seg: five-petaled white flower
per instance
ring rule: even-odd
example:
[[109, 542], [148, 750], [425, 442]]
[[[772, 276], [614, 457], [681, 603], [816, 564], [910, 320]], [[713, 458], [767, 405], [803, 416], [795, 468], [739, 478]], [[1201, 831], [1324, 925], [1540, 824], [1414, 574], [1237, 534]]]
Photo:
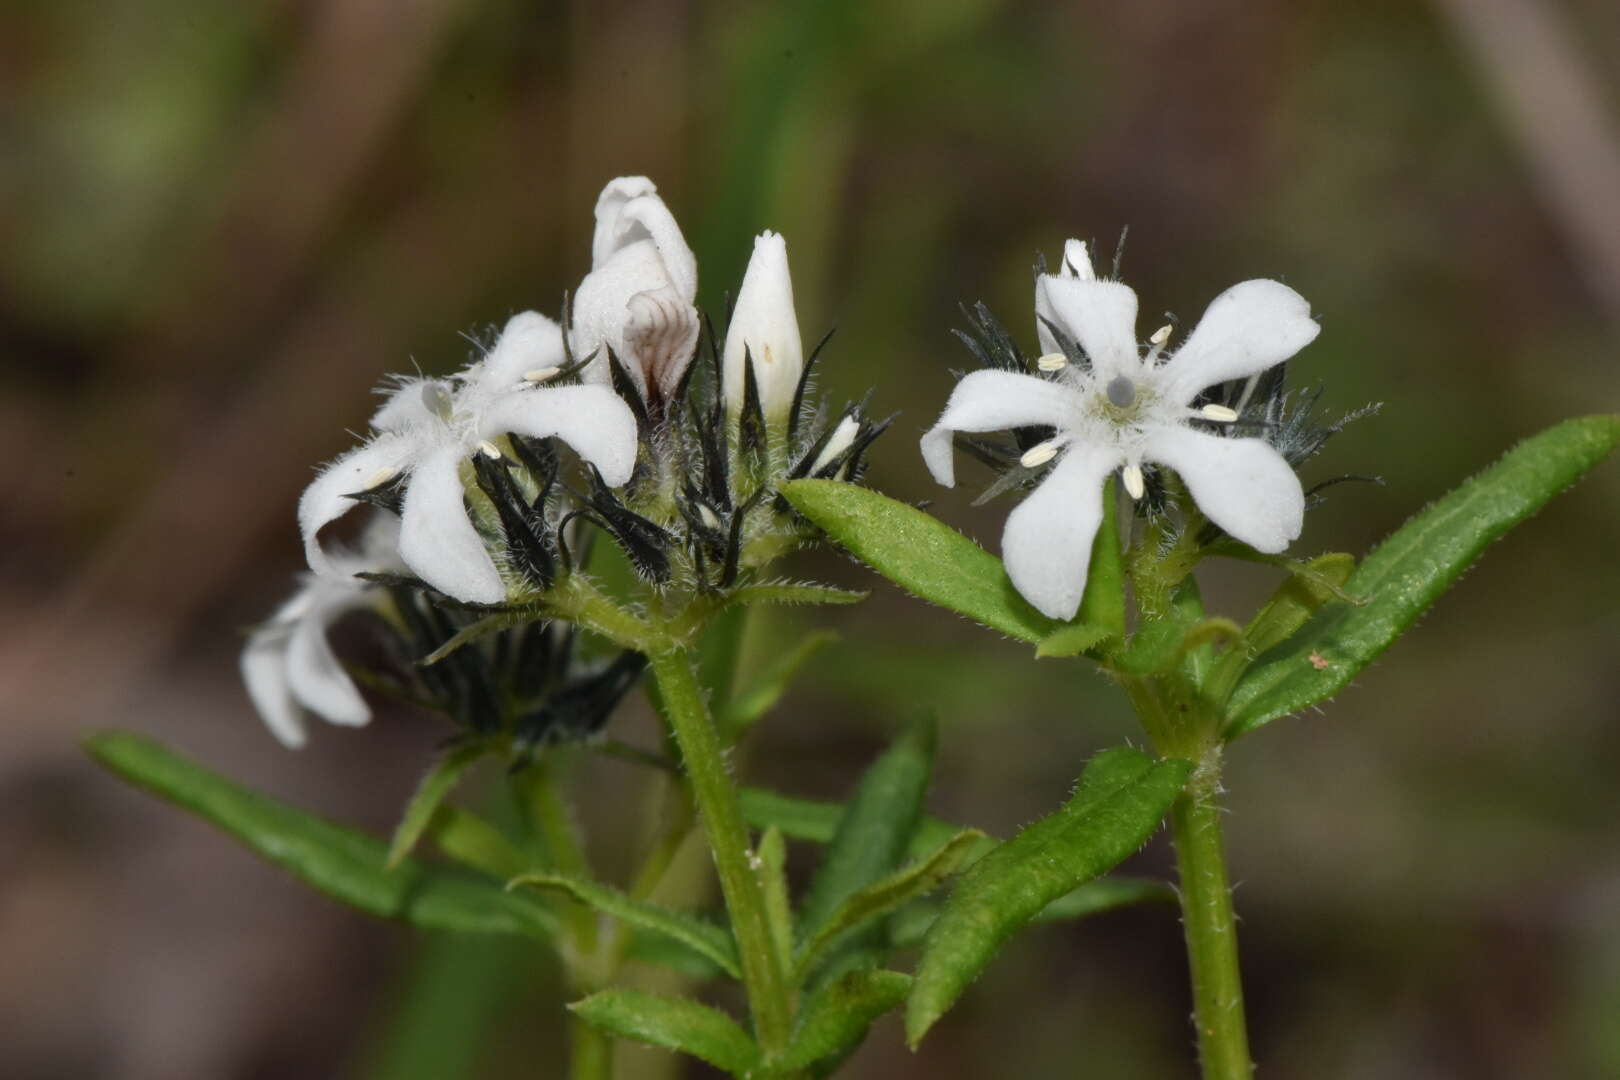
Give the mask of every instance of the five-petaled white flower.
[[605, 186], [596, 204], [592, 270], [582, 282], [572, 301], [571, 344], [576, 358], [594, 354], [584, 373], [585, 382], [610, 383], [609, 348], [615, 353], [644, 400], [653, 402], [671, 399], [692, 357], [700, 330], [696, 306], [697, 270], [695, 257], [652, 181], [644, 177], [620, 177]]
[[637, 430], [633, 412], [609, 387], [600, 385], [546, 386], [566, 359], [560, 326], [537, 312], [514, 315], [487, 354], [451, 380], [411, 379], [401, 381], [372, 419], [373, 439], [329, 464], [303, 494], [298, 510], [309, 566], [321, 575], [338, 572], [318, 538], [321, 529], [357, 505], [351, 497], [406, 473], [398, 553], [407, 567], [433, 588], [463, 601], [494, 604], [506, 598], [506, 583], [464, 507], [463, 466], [473, 452], [499, 459], [501, 452], [490, 440], [506, 434], [560, 438], [599, 470], [606, 485], [617, 487], [629, 480], [637, 455]]
[[334, 574], [306, 574], [298, 590], [266, 622], [252, 631], [240, 659], [240, 667], [250, 698], [273, 735], [290, 750], [300, 748], [306, 742], [305, 710], [341, 726], [365, 726], [371, 711], [332, 650], [326, 636], [329, 627], [349, 612], [375, 607], [387, 597], [385, 592], [354, 576], [357, 572], [400, 570], [397, 554], [398, 522], [391, 516], [378, 516], [368, 523], [358, 551], [338, 551], [329, 556]]
[[[969, 374], [955, 388], [936, 426], [921, 438], [924, 459], [938, 483], [953, 487], [952, 434], [1049, 425], [1056, 434], [1023, 454], [1022, 463], [1031, 468], [1059, 458], [1047, 476], [1007, 518], [1001, 545], [1007, 572], [1020, 593], [1042, 612], [1057, 619], [1072, 619], [1084, 594], [1090, 550], [1102, 517], [1100, 486], [1116, 468], [1133, 499], [1143, 495], [1142, 463], [1153, 462], [1175, 470], [1206, 517], [1236, 539], [1266, 553], [1278, 553], [1300, 534], [1305, 499], [1297, 476], [1281, 455], [1260, 438], [1230, 438], [1191, 427], [1189, 421], [1232, 422], [1238, 414], [1221, 406], [1190, 407], [1197, 395], [1212, 385], [1262, 372], [1287, 359], [1315, 338], [1319, 329], [1301, 295], [1276, 281], [1251, 279], [1216, 297], [1186, 342], [1166, 358], [1167, 326], [1152, 335], [1145, 357], [1139, 350], [1135, 329], [1137, 297], [1120, 282], [1097, 280], [1083, 242], [1070, 240], [1061, 273], [1040, 275], [1036, 285], [1037, 328], [1044, 354], [1037, 363], [1042, 376], [987, 369]], [[1068, 363], [1048, 322], [1075, 342], [1089, 359], [1090, 372]]]
[[781, 235], [769, 231], [759, 234], [732, 312], [722, 355], [722, 384], [727, 413], [734, 418], [742, 416], [745, 394], [745, 360], [751, 363], [763, 416], [768, 426], [780, 430], [786, 425], [804, 370], [802, 341], [796, 317], [785, 242]]

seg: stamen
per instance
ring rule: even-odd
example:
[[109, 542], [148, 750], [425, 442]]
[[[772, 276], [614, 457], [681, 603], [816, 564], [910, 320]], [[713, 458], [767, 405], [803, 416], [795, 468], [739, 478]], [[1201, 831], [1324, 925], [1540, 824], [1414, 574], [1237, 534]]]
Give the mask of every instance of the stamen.
[[478, 445], [478, 450], [492, 460], [501, 460], [502, 456], [502, 451], [490, 441], [486, 440], [481, 440]]
[[1142, 469], [1137, 464], [1128, 464], [1122, 471], [1123, 482], [1127, 492], [1133, 500], [1140, 500], [1145, 492], [1145, 481]]
[[1117, 408], [1123, 409], [1131, 406], [1136, 401], [1136, 389], [1131, 379], [1123, 375], [1117, 375], [1107, 384], [1105, 392], [1109, 402]]
[[556, 376], [562, 369], [558, 366], [545, 367], [547, 368], [533, 369], [525, 372], [522, 379], [531, 384], [538, 384], [546, 382]]
[[364, 489], [369, 491], [386, 483], [398, 474], [398, 469], [391, 466], [383, 466], [374, 471], [365, 482]]
[[1207, 404], [1201, 408], [1200, 415], [1205, 419], [1213, 421], [1226, 423], [1235, 422], [1239, 416], [1238, 412], [1231, 408], [1215, 404]]
[[1068, 362], [1066, 357], [1060, 353], [1049, 353], [1037, 358], [1036, 365], [1039, 371], [1046, 372], [1057, 372], [1066, 366]]
[[1144, 361], [1144, 365], [1151, 368], [1157, 361], [1171, 335], [1172, 327], [1166, 323], [1149, 338], [1151, 347], [1147, 356]]
[[1026, 468], [1035, 468], [1045, 464], [1057, 456], [1065, 441], [1058, 439], [1052, 439], [1043, 442], [1025, 452], [1020, 458], [1020, 464]]

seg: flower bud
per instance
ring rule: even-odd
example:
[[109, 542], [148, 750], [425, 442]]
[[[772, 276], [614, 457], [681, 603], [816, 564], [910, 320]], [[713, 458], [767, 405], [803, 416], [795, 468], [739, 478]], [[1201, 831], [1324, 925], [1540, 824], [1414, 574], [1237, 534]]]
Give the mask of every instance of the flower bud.
[[571, 347], [576, 358], [597, 353], [582, 375], [587, 382], [611, 383], [609, 349], [616, 356], [643, 399], [653, 405], [668, 399], [678, 386], [695, 350], [700, 326], [695, 302], [697, 279], [695, 258], [670, 212], [646, 177], [627, 177], [610, 182], [597, 200], [592, 269], [576, 291], [572, 306]]
[[735, 304], [725, 342], [722, 364], [727, 416], [739, 418], [745, 403], [745, 362], [751, 359], [761, 407], [768, 428], [784, 432], [804, 367], [802, 344], [796, 319], [785, 243], [779, 234], [767, 232], [759, 236]]

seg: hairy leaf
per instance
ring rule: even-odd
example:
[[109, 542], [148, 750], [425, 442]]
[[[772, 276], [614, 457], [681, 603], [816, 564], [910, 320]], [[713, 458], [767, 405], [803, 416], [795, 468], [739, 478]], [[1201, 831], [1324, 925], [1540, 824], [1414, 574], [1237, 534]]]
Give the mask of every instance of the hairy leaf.
[[423, 928], [467, 932], [515, 933], [550, 941], [557, 926], [552, 912], [533, 899], [506, 893], [500, 882], [457, 867], [435, 866], [406, 857], [393, 871], [387, 868], [387, 846], [379, 839], [316, 817], [244, 788], [145, 737], [121, 732], [101, 732], [86, 739], [85, 748], [99, 763], [126, 780], [216, 825], [261, 855], [322, 892], [373, 915], [399, 919]]
[[824, 480], [797, 480], [783, 486], [782, 494], [803, 514], [873, 570], [922, 599], [964, 615], [1010, 636], [1036, 645], [1061, 625], [1035, 610], [1017, 593], [998, 558], [929, 514], [871, 490], [851, 484]]
[[403, 817], [394, 834], [388, 856], [388, 866], [395, 866], [412, 851], [442, 803], [459, 782], [465, 771], [483, 755], [483, 747], [478, 745], [463, 745], [446, 752], [423, 778], [408, 803]]
[[907, 1011], [907, 1039], [914, 1046], [990, 961], [1001, 944], [1053, 901], [1109, 869], [1140, 847], [1157, 829], [1192, 768], [1187, 762], [1158, 759], [1123, 746], [1099, 754], [1089, 763], [1072, 798], [1054, 814], [1033, 824], [980, 859], [964, 876], [926, 937]]
[[795, 1031], [781, 1065], [789, 1070], [806, 1068], [826, 1059], [840, 1057], [860, 1042], [873, 1021], [903, 1002], [911, 984], [910, 976], [889, 970], [864, 970], [850, 972], [828, 983], [808, 999], [803, 1008]]
[[615, 1037], [637, 1041], [665, 1049], [689, 1054], [737, 1077], [752, 1075], [761, 1057], [755, 1043], [733, 1019], [719, 1011], [690, 999], [621, 988], [602, 991], [569, 1005], [569, 1009], [590, 1024]]
[[[1147, 903], [1176, 903], [1175, 889], [1165, 881], [1127, 876], [1107, 876], [1090, 881], [1052, 901], [1032, 920], [1033, 924], [1075, 920], [1118, 908]], [[890, 943], [897, 948], [909, 947], [921, 941], [938, 916], [942, 905], [928, 902], [910, 904], [890, 921]]]
[[560, 874], [539, 873], [522, 875], [508, 883], [508, 888], [527, 886], [560, 890], [603, 913], [641, 930], [662, 935], [689, 947], [714, 963], [734, 978], [741, 978], [735, 943], [729, 931], [698, 916], [634, 898], [612, 887]]
[[1323, 605], [1296, 634], [1259, 657], [1237, 685], [1228, 704], [1228, 738], [1331, 697], [1394, 642], [1496, 538], [1530, 516], [1604, 458], [1620, 443], [1620, 416], [1600, 415], [1565, 421], [1518, 444], [1499, 461], [1429, 506], [1372, 551], [1344, 584], [1347, 592], [1366, 601], [1359, 606], [1335, 600]]

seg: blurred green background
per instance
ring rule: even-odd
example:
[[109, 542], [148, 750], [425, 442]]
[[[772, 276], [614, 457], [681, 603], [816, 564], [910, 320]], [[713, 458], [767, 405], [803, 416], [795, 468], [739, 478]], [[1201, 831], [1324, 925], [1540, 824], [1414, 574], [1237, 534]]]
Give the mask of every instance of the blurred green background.
[[[469, 331], [531, 306], [551, 312], [587, 269], [594, 194], [621, 172], [652, 175], [699, 253], [705, 303], [717, 311], [761, 228], [786, 234], [806, 338], [836, 325], [823, 385], [903, 415], [880, 444], [870, 480], [994, 544], [1008, 503], [970, 509], [974, 485], [937, 490], [914, 450], [968, 356], [949, 336], [961, 302], [982, 299], [1032, 344], [1030, 265], [1075, 234], [1108, 249], [1128, 225], [1123, 271], [1144, 305], [1190, 322], [1229, 283], [1270, 275], [1305, 293], [1325, 328], [1293, 369], [1338, 408], [1387, 403], [1332, 444], [1314, 474], [1377, 473], [1386, 484], [1338, 487], [1295, 550], [1360, 550], [1515, 440], [1567, 415], [1620, 408], [1620, 9], [1602, 0], [1088, 2], [519, 3], [509, 0], [70, 0], [0, 8], [0, 977], [0, 1059], [9, 1078], [545, 1077], [560, 1073], [556, 972], [500, 942], [450, 946], [337, 909], [195, 823], [95, 773], [72, 740], [111, 724], [155, 733], [227, 772], [325, 813], [387, 829], [443, 731], [430, 717], [385, 714], [364, 734], [321, 727], [304, 753], [282, 752], [255, 719], [235, 679], [241, 627], [270, 611], [302, 564], [292, 510], [313, 465], [349, 446], [384, 372], [459, 366]], [[1278, 723], [1233, 747], [1228, 821], [1255, 1051], [1268, 1078], [1620, 1076], [1620, 509], [1620, 470], [1612, 464], [1497, 547], [1415, 632], [1324, 711]], [[875, 591], [859, 610], [777, 617], [756, 627], [754, 656], [814, 623], [843, 631], [748, 752], [749, 777], [801, 794], [835, 798], [916, 704], [944, 719], [934, 812], [1005, 832], [1057, 805], [1087, 754], [1132, 735], [1122, 701], [1080, 664], [1030, 661], [1027, 650], [900, 596], [834, 555], [797, 569]], [[1140, 909], [1020, 938], [914, 1056], [888, 1020], [849, 1066], [850, 1077], [1192, 1077], [1190, 1009], [1175, 913]], [[610, 874], [637, 833], [634, 768], [582, 762], [593, 853]], [[1205, 585], [1213, 609], [1246, 614], [1271, 575], [1212, 568]], [[708, 1075], [634, 1050], [622, 1076]], [[626, 739], [652, 737], [640, 702], [622, 720]], [[1131, 868], [1168, 872], [1162, 837]]]

